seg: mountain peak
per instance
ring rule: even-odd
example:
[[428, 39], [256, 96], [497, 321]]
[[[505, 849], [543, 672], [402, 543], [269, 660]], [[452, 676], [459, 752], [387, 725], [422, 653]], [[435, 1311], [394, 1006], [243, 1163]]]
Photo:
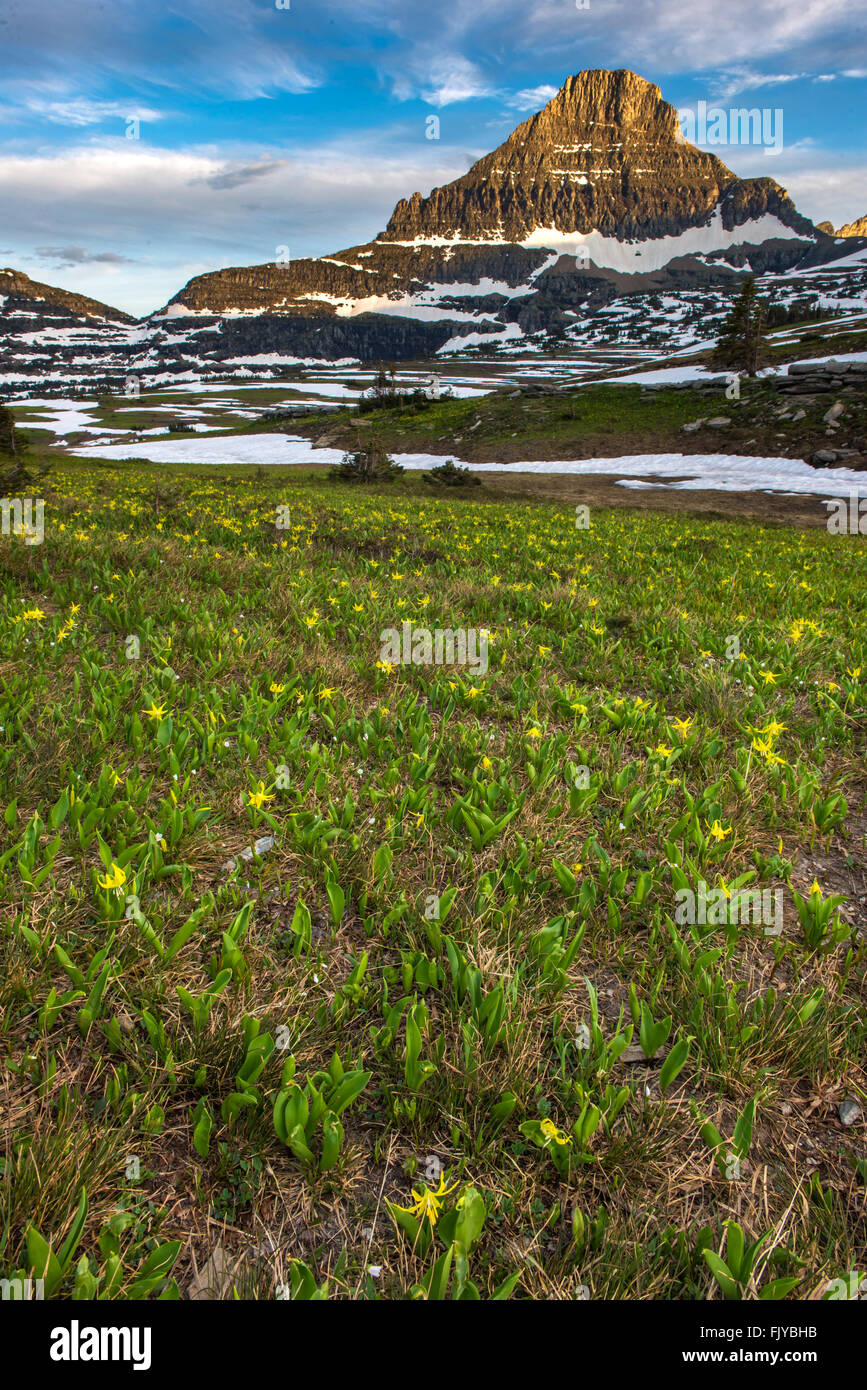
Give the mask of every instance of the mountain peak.
[[[580, 316], [620, 294], [732, 282], [733, 274], [782, 270], [828, 253], [828, 242], [794, 207], [784, 190], [770, 178], [740, 180], [716, 156], [685, 141], [675, 108], [664, 100], [658, 87], [630, 70], [589, 69], [570, 76], [546, 106], [522, 122], [503, 143], [451, 183], [400, 201], [377, 240], [321, 258], [222, 271], [192, 279], [163, 312], [173, 319], [212, 313], [223, 319], [215, 339], [220, 351], [239, 351], [237, 344], [253, 333], [264, 351], [290, 338], [297, 356], [318, 356], [328, 341], [331, 354], [364, 358], [413, 356], [459, 342], [498, 342], [538, 332], [567, 331]], [[243, 318], [258, 313], [284, 318], [262, 331], [244, 327]]]
[[597, 118], [621, 128], [655, 119], [661, 106], [666, 108], [676, 121], [675, 109], [663, 101], [659, 87], [629, 69], [587, 69], [568, 77], [554, 97], [524, 124], [529, 127], [547, 117], [572, 116], [577, 119]]
[[867, 236], [867, 214], [848, 224], [840, 227], [836, 234], [839, 237], [862, 237]]
[[[465, 175], [423, 197], [420, 193], [398, 203], [380, 242], [499, 241], [521, 243], [539, 229], [640, 240], [678, 234], [686, 227], [706, 225], [719, 205], [726, 227], [771, 212], [806, 232], [813, 227], [800, 218], [784, 192], [772, 179], [740, 180], [714, 155], [685, 142], [674, 106], [663, 100], [659, 87], [627, 69], [589, 69], [569, 77], [547, 105], [522, 123], [500, 147], [476, 162]], [[726, 192], [738, 188], [739, 208], [727, 207]]]

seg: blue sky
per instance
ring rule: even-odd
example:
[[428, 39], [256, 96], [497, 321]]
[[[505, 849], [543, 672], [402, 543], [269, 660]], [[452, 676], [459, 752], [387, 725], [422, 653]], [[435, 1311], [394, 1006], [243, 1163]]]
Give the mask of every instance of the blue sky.
[[[771, 175], [784, 185], [806, 216], [840, 223], [867, 214], [867, 10], [842, 0], [658, 0], [322, 0], [187, 0], [0, 0], [0, 263], [141, 315], [161, 305], [193, 275], [225, 265], [255, 264], [279, 257], [324, 254], [368, 240], [384, 227], [396, 199], [457, 177], [549, 98], [569, 74], [588, 67], [629, 67], [655, 83], [678, 110], [697, 104], [781, 108], [784, 148], [772, 157], [753, 145], [713, 149], [741, 176]], [[425, 138], [430, 114], [440, 116], [440, 140]]]

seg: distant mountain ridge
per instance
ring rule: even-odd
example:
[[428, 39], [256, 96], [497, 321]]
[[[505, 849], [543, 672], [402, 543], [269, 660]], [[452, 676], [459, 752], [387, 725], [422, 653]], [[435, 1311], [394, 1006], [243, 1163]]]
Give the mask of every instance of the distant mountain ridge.
[[520, 243], [539, 228], [640, 240], [676, 235], [689, 226], [701, 226], [719, 205], [727, 228], [770, 212], [809, 236], [814, 230], [771, 178], [740, 181], [716, 156], [684, 142], [675, 108], [663, 100], [659, 87], [629, 71], [587, 70], [569, 78], [545, 107], [520, 125], [500, 147], [477, 162], [465, 176], [423, 198], [418, 194], [398, 203], [380, 243], [460, 233]]
[[132, 316], [86, 296], [64, 290], [33, 280], [24, 273], [10, 268], [0, 268], [0, 299], [20, 303], [20, 312], [24, 312], [41, 303], [51, 308], [65, 311], [71, 316], [99, 320], [131, 323], [135, 321]]
[[[563, 335], [618, 297], [731, 287], [743, 272], [780, 274], [829, 265], [851, 253], [828, 223], [820, 229], [800, 213], [773, 178], [740, 179], [714, 154], [685, 142], [676, 111], [654, 85], [631, 71], [591, 69], [570, 77], [544, 108], [521, 123], [503, 143], [451, 183], [397, 202], [384, 231], [368, 243], [323, 257], [224, 269], [192, 278], [162, 309], [139, 322], [82, 296], [53, 291], [9, 270], [0, 274], [0, 302], [9, 276], [11, 295], [0, 306], [0, 376], [9, 361], [21, 362], [24, 343], [51, 348], [44, 356], [74, 360], [86, 324], [93, 324], [93, 352], [118, 366], [126, 357], [150, 371], [191, 372], [203, 363], [210, 367], [346, 360], [400, 360], [479, 345], [515, 344], [532, 335]], [[841, 231], [856, 240], [865, 219]], [[9, 346], [12, 324], [19, 347]]]
[[784, 190], [771, 178], [741, 180], [714, 155], [684, 141], [675, 108], [663, 100], [658, 87], [630, 71], [588, 70], [569, 78], [548, 105], [520, 125], [504, 143], [452, 183], [398, 202], [384, 231], [371, 242], [326, 257], [220, 271], [193, 278], [153, 319], [217, 315], [236, 352], [295, 352], [300, 356], [402, 357], [466, 342], [499, 342], [539, 331], [563, 331], [574, 317], [624, 292], [698, 286], [731, 279], [733, 270], [782, 271], [838, 256], [833, 239], [800, 214]]

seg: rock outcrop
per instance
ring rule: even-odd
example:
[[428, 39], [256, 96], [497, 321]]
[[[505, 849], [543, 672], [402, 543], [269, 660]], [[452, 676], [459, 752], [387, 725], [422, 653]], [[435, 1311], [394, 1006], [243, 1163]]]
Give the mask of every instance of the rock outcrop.
[[309, 321], [316, 322], [315, 352], [323, 357], [384, 355], [394, 358], [467, 342], [495, 342], [529, 333], [563, 331], [571, 319], [625, 293], [689, 288], [731, 281], [733, 271], [780, 272], [839, 256], [833, 238], [800, 215], [784, 190], [770, 178], [740, 180], [717, 156], [684, 141], [675, 108], [663, 100], [659, 88], [630, 71], [589, 70], [570, 77], [553, 99], [461, 177], [424, 197], [418, 192], [397, 204], [385, 230], [369, 243], [321, 258], [225, 270], [191, 279], [154, 321], [217, 315], [224, 330], [230, 322], [236, 352], [310, 353]]
[[100, 368], [178, 374], [217, 370], [222, 362], [242, 371], [305, 361], [412, 359], [446, 349], [516, 343], [526, 335], [564, 334], [596, 311], [625, 296], [731, 288], [740, 273], [778, 273], [829, 265], [850, 255], [852, 247], [799, 214], [784, 189], [770, 178], [740, 179], [714, 154], [685, 142], [676, 112], [656, 86], [630, 71], [587, 70], [569, 78], [554, 98], [458, 180], [398, 202], [385, 229], [373, 241], [327, 256], [216, 271], [193, 278], [162, 309], [139, 324], [101, 304], [39, 285], [12, 271], [0, 272], [0, 370], [31, 352], [28, 374], [43, 363], [67, 367], [87, 342], [97, 376]]
[[867, 237], [867, 214], [848, 224], [846, 224], [838, 229], [836, 235], [839, 237]]
[[133, 317], [93, 299], [35, 281], [22, 272], [7, 268], [0, 270], [0, 301], [6, 301], [1, 305], [7, 315], [13, 312], [29, 313], [38, 318], [56, 310], [72, 319], [133, 323]]

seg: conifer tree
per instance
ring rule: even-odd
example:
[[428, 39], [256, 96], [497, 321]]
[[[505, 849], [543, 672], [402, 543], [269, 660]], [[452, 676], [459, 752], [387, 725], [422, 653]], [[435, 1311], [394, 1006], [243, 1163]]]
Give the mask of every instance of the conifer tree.
[[14, 424], [12, 413], [8, 408], [0, 403], [0, 455], [16, 457], [17, 452]]
[[729, 314], [722, 326], [714, 353], [714, 363], [743, 372], [752, 377], [756, 376], [761, 356], [768, 309], [766, 302], [757, 295], [754, 276], [750, 275], [744, 282], [739, 294], [734, 298]]

